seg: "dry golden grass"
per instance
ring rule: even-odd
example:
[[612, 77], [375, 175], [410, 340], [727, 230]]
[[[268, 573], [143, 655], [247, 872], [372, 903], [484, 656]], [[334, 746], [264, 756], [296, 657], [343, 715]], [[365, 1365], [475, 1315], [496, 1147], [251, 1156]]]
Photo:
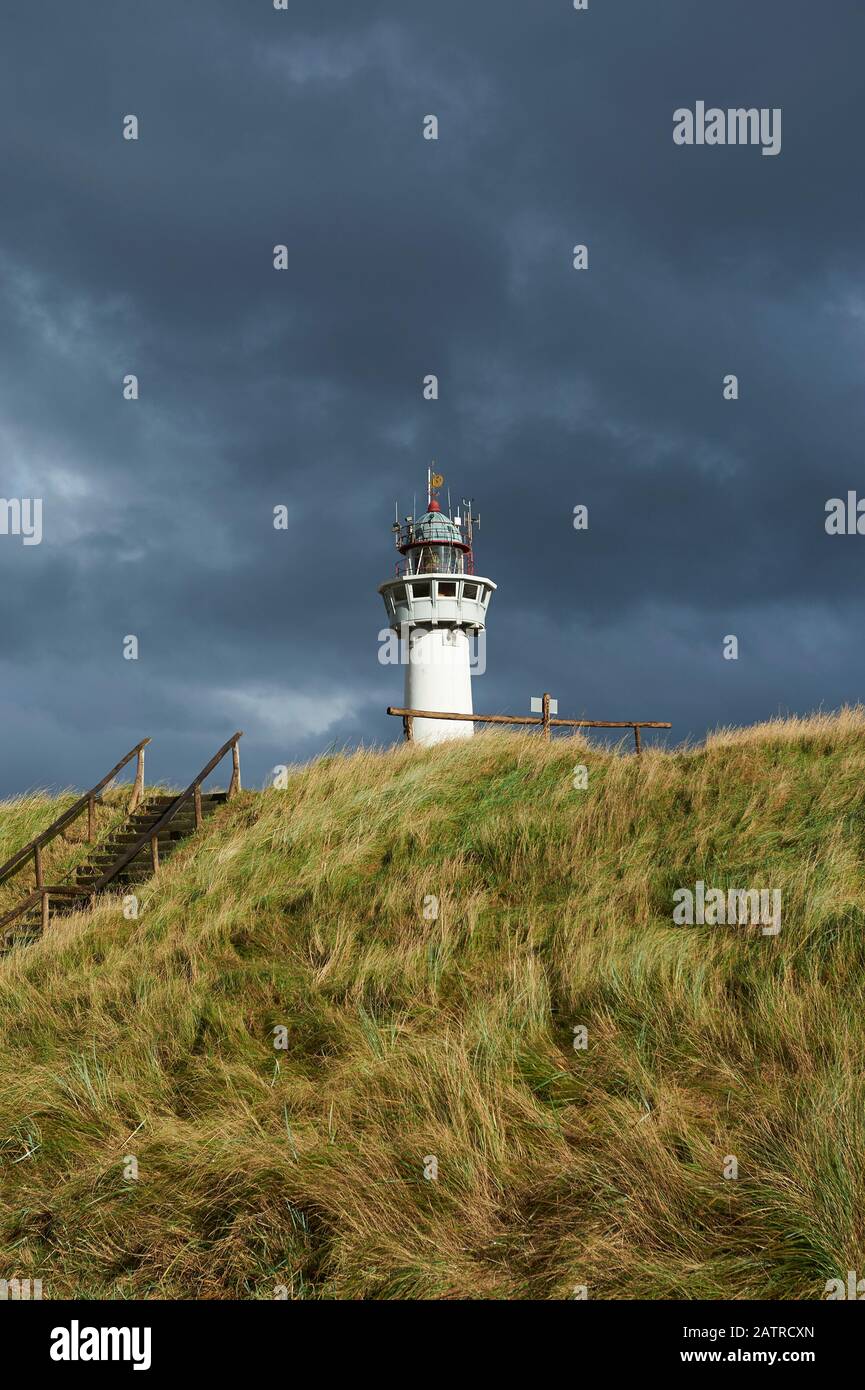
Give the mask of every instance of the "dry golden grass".
[[[826, 1279], [865, 1267], [865, 1085], [862, 1074], [865, 961], [865, 720], [858, 710], [712, 735], [705, 747], [624, 757], [577, 739], [484, 733], [470, 745], [332, 756], [295, 770], [286, 791], [242, 793], [142, 891], [140, 919], [125, 920], [116, 901], [53, 925], [47, 939], [0, 962], [0, 1276], [42, 1277], [47, 1297], [273, 1298], [279, 1285], [302, 1298], [567, 1298], [578, 1284], [608, 1298], [796, 1298], [820, 1296]], [[696, 883], [781, 888], [784, 925], [776, 938], [747, 927], [674, 927], [672, 891]], [[573, 789], [575, 763], [589, 766], [589, 790]], [[588, 1048], [574, 1051], [573, 1028], [588, 1028]], [[726, 1156], [737, 1156], [739, 1179], [723, 1178]], [[440, 899], [437, 919], [423, 916], [427, 895]], [[438, 1158], [438, 1180], [424, 1179], [426, 1157]], [[138, 1180], [124, 1176], [127, 1155], [138, 1159]], [[277, 1026], [287, 1027], [287, 1049], [273, 1047]]]

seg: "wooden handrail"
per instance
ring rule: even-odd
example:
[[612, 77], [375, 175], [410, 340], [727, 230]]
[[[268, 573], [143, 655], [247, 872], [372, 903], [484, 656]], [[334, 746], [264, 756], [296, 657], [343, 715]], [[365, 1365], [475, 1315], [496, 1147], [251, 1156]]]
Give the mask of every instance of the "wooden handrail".
[[0, 920], [0, 928], [42, 901], [44, 906], [47, 898], [61, 896], [89, 896], [90, 889], [82, 886], [61, 884], [51, 886], [45, 885], [37, 889], [25, 898], [21, 900], [7, 913]]
[[88, 810], [90, 834], [93, 827], [93, 804], [98, 794], [126, 765], [134, 757], [139, 756], [139, 771], [134, 788], [138, 789], [142, 774], [141, 765], [143, 750], [151, 740], [147, 737], [137, 745], [104, 777], [84, 794], [47, 828], [11, 857], [0, 869], [0, 884], [5, 882], [23, 867], [30, 855], [34, 856], [38, 884], [42, 876], [41, 849], [84, 811]]
[[187, 788], [179, 794], [153, 826], [148, 828], [109, 869], [103, 876], [90, 885], [90, 893], [96, 893], [106, 886], [149, 844], [151, 848], [152, 862], [155, 871], [158, 867], [158, 835], [163, 828], [168, 825], [184, 804], [192, 797], [196, 807], [196, 825], [200, 811], [200, 786], [229, 751], [233, 750], [233, 772], [227, 795], [229, 800], [240, 788], [239, 752], [236, 746], [243, 733], [239, 730], [227, 741]]

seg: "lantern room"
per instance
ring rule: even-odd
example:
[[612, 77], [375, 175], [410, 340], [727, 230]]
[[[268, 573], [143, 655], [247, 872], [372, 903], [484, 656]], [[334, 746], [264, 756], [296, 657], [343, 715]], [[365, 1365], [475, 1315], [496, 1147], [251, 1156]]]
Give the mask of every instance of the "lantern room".
[[452, 519], [443, 514], [437, 500], [433, 496], [428, 503], [428, 511], [418, 518], [407, 518], [403, 524], [395, 523], [394, 528], [397, 548], [404, 558], [404, 563], [398, 567], [400, 573], [407, 575], [418, 574], [461, 574], [472, 571], [470, 545], [464, 540], [459, 517]]

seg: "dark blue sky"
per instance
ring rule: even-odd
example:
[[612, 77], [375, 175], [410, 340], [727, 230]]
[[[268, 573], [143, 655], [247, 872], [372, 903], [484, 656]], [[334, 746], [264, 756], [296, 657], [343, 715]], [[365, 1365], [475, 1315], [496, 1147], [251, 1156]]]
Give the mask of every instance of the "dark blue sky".
[[[245, 779], [259, 785], [274, 764], [309, 758], [332, 743], [387, 742], [400, 732], [383, 710], [401, 699], [401, 672], [377, 663], [383, 608], [375, 588], [392, 571], [392, 500], [409, 510], [433, 457], [456, 494], [474, 493], [482, 514], [477, 565], [500, 585], [490, 613], [486, 674], [475, 681], [475, 708], [518, 712], [547, 687], [565, 715], [673, 720], [676, 739], [716, 726], [858, 700], [865, 689], [862, 578], [865, 538], [825, 535], [825, 501], [864, 486], [862, 451], [865, 350], [861, 75], [865, 9], [857, 0], [595, 1], [581, 14], [566, 0], [292, 0], [285, 13], [266, 0], [48, 0], [6, 8], [0, 38], [0, 314], [0, 496], [44, 499], [43, 544], [0, 534], [0, 793], [92, 781], [144, 734], [154, 737], [148, 771], [185, 784], [232, 730], [243, 727]], [[696, 104], [782, 108], [784, 145], [775, 159], [751, 147], [676, 147], [672, 139], [674, 109]], [[139, 375], [140, 400], [121, 399], [125, 373]], [[722, 400], [724, 374], [739, 375], [740, 400]], [[440, 401], [423, 401], [422, 378], [440, 376]], [[574, 244], [589, 245], [589, 271], [572, 269]], [[273, 244], [289, 246], [289, 270], [272, 269]], [[740, 660], [722, 660], [725, 634], [739, 636]], [[140, 660], [123, 660], [124, 635], [139, 635]], [[139, 141], [121, 139], [127, 112], [140, 119]], [[573, 531], [575, 504], [589, 506], [589, 531]], [[439, 141], [421, 138], [426, 114], [439, 116]], [[273, 530], [273, 507], [289, 506], [289, 530]]]

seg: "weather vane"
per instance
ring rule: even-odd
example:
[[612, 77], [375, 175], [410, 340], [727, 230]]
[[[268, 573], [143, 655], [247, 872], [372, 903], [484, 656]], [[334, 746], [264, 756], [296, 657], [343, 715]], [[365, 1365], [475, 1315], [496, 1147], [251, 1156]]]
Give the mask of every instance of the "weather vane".
[[435, 460], [432, 460], [433, 465], [428, 474], [428, 488], [430, 501], [433, 497], [435, 492], [442, 487], [444, 480], [443, 475], [435, 471]]

